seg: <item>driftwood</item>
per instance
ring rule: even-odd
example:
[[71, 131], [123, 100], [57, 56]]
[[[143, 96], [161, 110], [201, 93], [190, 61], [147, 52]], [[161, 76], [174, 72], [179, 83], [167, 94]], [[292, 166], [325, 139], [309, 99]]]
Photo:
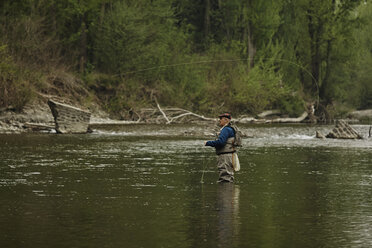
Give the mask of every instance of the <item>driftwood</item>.
[[[362, 139], [363, 137], [359, 134], [348, 124], [344, 121], [340, 120], [338, 120], [335, 127], [330, 133], [325, 136], [326, 138], [341, 139]], [[324, 135], [317, 131], [317, 133], [316, 137], [318, 138]]]
[[[281, 123], [299, 123], [303, 121], [308, 117], [308, 113], [305, 111], [302, 115], [296, 118], [284, 118], [266, 119], [258, 119], [251, 117], [245, 117], [237, 118], [236, 117], [235, 122], [240, 123]], [[267, 115], [268, 111], [264, 111], [267, 112], [267, 113], [262, 114], [261, 116], [267, 116]]]
[[263, 118], [271, 115], [275, 115], [280, 114], [280, 110], [267, 110], [257, 115], [258, 119], [253, 117], [242, 116], [242, 117], [234, 119], [236, 123], [286, 123], [299, 123], [304, 121], [309, 115], [308, 111], [304, 111], [302, 115], [296, 118], [281, 118], [267, 119]]
[[268, 110], [266, 111], [265, 111], [257, 115], [259, 118], [263, 118], [267, 116], [280, 114], [282, 112], [279, 110]]
[[258, 119], [252, 117], [248, 117], [244, 116], [239, 118], [234, 118], [234, 122], [239, 123], [245, 124], [248, 123], [253, 123], [258, 122]]
[[[145, 108], [137, 110], [136, 112], [131, 109], [133, 120], [137, 122], [154, 123], [167, 123], [165, 124], [178, 123], [204, 121], [211, 121], [215, 122], [218, 118], [211, 118], [200, 115], [184, 109], [178, 108], [161, 107], [155, 96], [153, 98], [156, 104], [156, 108]], [[271, 115], [275, 115], [280, 114], [280, 110], [267, 110], [258, 115], [257, 114], [258, 119], [254, 118], [255, 117], [244, 116], [233, 118], [234, 122], [243, 124], [246, 123], [298, 123], [304, 121], [308, 116], [308, 112], [305, 111], [302, 115], [296, 118], [283, 118], [267, 119], [263, 118]], [[135, 116], [132, 114], [136, 114], [136, 118], [133, 118]]]
[[266, 123], [297, 123], [301, 122], [307, 118], [308, 114], [305, 110], [302, 115], [296, 118], [278, 118], [271, 120], [267, 120]]
[[166, 124], [187, 122], [204, 121], [212, 121], [214, 122], [218, 119], [214, 118], [209, 118], [202, 115], [197, 114], [187, 110], [179, 108], [162, 108], [155, 97], [154, 98], [157, 107], [156, 109], [152, 108], [147, 108], [141, 109], [135, 114], [138, 116], [138, 120], [142, 120], [143, 122], [150, 123], [166, 123]]
[[169, 123], [166, 124], [168, 124], [180, 118], [182, 118], [186, 116], [193, 116], [205, 121], [216, 121], [216, 119], [214, 118], [208, 118], [201, 115], [196, 114], [192, 112], [185, 110], [181, 110], [185, 112], [186, 113], [181, 114], [170, 119]]
[[29, 129], [31, 129], [33, 131], [50, 131], [55, 129], [55, 126], [51, 125], [42, 124], [38, 123], [31, 123], [27, 122], [23, 124], [23, 127]]
[[159, 110], [163, 116], [166, 120], [167, 124], [171, 123], [171, 122], [167, 116], [161, 108], [155, 96], [154, 98], [156, 103]]

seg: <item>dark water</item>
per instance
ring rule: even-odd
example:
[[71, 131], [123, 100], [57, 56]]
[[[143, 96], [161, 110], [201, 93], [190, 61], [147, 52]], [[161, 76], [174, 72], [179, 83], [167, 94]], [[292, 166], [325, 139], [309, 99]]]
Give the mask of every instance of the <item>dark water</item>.
[[[217, 184], [217, 175], [213, 150], [202, 145], [205, 137], [188, 135], [193, 132], [208, 133], [206, 127], [162, 126], [123, 126], [87, 135], [56, 135], [52, 134], [0, 135], [0, 247], [372, 247], [372, 140], [320, 140], [314, 138], [315, 130], [329, 131], [330, 126], [318, 127], [303, 126], [251, 127], [243, 128], [251, 136], [244, 140], [244, 146], [239, 153], [242, 170], [236, 174], [236, 184]], [[367, 133], [369, 126], [355, 126], [358, 131]]]

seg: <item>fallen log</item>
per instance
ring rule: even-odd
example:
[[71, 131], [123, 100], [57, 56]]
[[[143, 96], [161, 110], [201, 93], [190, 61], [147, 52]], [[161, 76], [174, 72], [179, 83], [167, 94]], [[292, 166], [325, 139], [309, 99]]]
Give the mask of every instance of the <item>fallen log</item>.
[[50, 131], [55, 129], [55, 126], [43, 124], [37, 123], [31, 123], [27, 122], [23, 124], [23, 128], [30, 129], [33, 131]]
[[239, 118], [234, 118], [234, 122], [237, 123], [245, 124], [250, 123], [254, 123], [259, 122], [258, 119], [257, 119], [253, 117], [245, 117], [247, 116]]
[[274, 115], [278, 115], [282, 112], [279, 110], [269, 110], [265, 111], [257, 115], [259, 118], [263, 118], [267, 116]]
[[308, 117], [308, 112], [304, 111], [302, 115], [296, 118], [278, 118], [271, 120], [266, 120], [265, 123], [297, 123], [301, 122], [306, 119], [307, 115]]

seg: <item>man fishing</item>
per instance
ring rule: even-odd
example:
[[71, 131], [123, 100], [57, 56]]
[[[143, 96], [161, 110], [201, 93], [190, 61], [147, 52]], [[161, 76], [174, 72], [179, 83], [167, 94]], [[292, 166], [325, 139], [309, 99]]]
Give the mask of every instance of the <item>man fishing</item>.
[[234, 182], [234, 165], [236, 170], [240, 170], [236, 167], [239, 162], [234, 144], [235, 136], [235, 130], [231, 126], [231, 116], [228, 112], [223, 114], [219, 115], [219, 125], [221, 128], [217, 135], [217, 139], [213, 141], [206, 141], [204, 146], [210, 146], [216, 148], [216, 154], [218, 155], [217, 164], [219, 174], [219, 178], [218, 182]]

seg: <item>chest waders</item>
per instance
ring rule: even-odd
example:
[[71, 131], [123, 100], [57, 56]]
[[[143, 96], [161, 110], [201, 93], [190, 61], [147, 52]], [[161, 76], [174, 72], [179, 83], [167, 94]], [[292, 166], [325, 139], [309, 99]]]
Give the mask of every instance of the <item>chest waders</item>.
[[[218, 182], [233, 182], [234, 180], [234, 164], [237, 160], [237, 156], [235, 146], [234, 148], [233, 144], [235, 137], [229, 137], [225, 145], [221, 147], [216, 147], [216, 154], [218, 155], [217, 160], [217, 166], [219, 174], [219, 178]], [[217, 132], [217, 137], [219, 136], [220, 132]], [[224, 128], [226, 127], [224, 126], [220, 131]]]

